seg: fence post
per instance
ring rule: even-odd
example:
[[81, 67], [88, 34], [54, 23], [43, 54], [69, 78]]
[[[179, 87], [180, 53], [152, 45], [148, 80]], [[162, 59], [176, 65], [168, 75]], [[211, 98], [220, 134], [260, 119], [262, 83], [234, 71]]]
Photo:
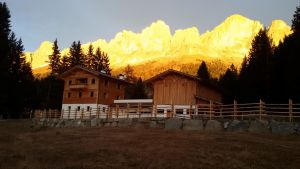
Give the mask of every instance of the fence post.
[[119, 105], [116, 105], [116, 117], [118, 120], [119, 112]]
[[127, 115], [127, 118], [129, 118], [129, 109], [130, 105], [127, 103], [126, 111]]
[[154, 116], [156, 119], [157, 115], [157, 106], [158, 105], [154, 104]]
[[172, 112], [172, 117], [176, 117], [176, 113], [173, 102], [171, 106]]
[[211, 121], [212, 117], [212, 104], [213, 104], [211, 100], [210, 99], [209, 106], [209, 118]]
[[61, 110], [60, 118], [63, 119], [64, 111], [64, 109]]
[[189, 118], [191, 118], [191, 114], [192, 104], [190, 104], [189, 111]]
[[293, 104], [292, 99], [289, 99], [289, 122], [292, 122], [293, 121], [292, 117], [293, 119], [292, 115], [293, 117]]
[[234, 100], [234, 112], [233, 117], [234, 115], [234, 120], [238, 119], [237, 118], [237, 102], [238, 101]]
[[77, 117], [77, 111], [79, 110], [75, 109], [75, 120]]
[[138, 103], [138, 113], [140, 119], [141, 117], [141, 103]]
[[259, 120], [262, 120], [262, 116], [263, 106], [263, 102], [260, 98], [259, 103]]
[[71, 108], [70, 110], [69, 108], [68, 113], [68, 119], [70, 119]]

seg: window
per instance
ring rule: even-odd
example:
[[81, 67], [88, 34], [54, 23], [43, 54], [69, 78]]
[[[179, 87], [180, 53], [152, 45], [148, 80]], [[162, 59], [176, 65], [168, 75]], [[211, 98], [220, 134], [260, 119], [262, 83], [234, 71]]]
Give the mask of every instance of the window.
[[95, 79], [93, 78], [91, 82], [93, 84], [95, 84]]
[[120, 96], [117, 96], [117, 100], [121, 99], [120, 98]]
[[71, 106], [68, 106], [68, 110], [70, 111], [71, 110]]
[[90, 111], [90, 106], [87, 106], [87, 111]]
[[103, 98], [106, 99], [107, 99], [108, 95], [107, 93], [103, 93]]
[[107, 86], [108, 86], [108, 80], [105, 80], [105, 81], [104, 85]]
[[71, 93], [69, 91], [68, 93], [68, 98], [72, 97], [71, 96]]
[[117, 87], [119, 90], [121, 87], [121, 86], [118, 82]]
[[87, 78], [79, 78], [81, 79], [77, 79], [78, 84], [87, 84]]
[[92, 92], [94, 91], [90, 92], [90, 97], [94, 97], [94, 92]]
[[80, 111], [80, 106], [78, 106], [77, 109], [77, 111]]
[[73, 84], [72, 83], [72, 80], [69, 80], [69, 85]]
[[82, 92], [79, 92], [79, 98], [83, 97], [82, 96]]

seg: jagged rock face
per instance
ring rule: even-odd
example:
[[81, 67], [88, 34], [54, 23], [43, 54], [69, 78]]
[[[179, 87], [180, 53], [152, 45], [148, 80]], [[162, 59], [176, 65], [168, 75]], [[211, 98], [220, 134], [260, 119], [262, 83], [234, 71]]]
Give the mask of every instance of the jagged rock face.
[[[167, 69], [171, 68], [194, 74], [201, 60], [208, 62], [208, 67], [214, 77], [216, 77], [225, 71], [227, 67], [231, 64], [239, 66], [243, 58], [248, 54], [253, 39], [260, 29], [264, 28], [262, 24], [258, 21], [254, 21], [240, 15], [232, 15], [222, 23], [211, 31], [201, 35], [196, 27], [189, 28], [175, 31], [174, 35], [172, 35], [169, 26], [164, 22], [159, 20], [146, 27], [140, 34], [125, 30], [116, 34], [115, 38], [108, 42], [102, 39], [92, 42], [94, 48], [100, 47], [103, 51], [107, 52], [110, 57], [111, 68], [113, 69], [113, 73], [120, 73], [127, 64], [134, 66], [137, 75], [146, 78]], [[47, 65], [48, 55], [51, 55], [52, 46], [51, 42], [46, 41], [42, 43], [39, 49], [32, 53], [26, 52], [27, 60], [32, 60], [32, 69]], [[284, 22], [280, 20], [273, 21], [268, 30], [268, 34], [272, 41], [273, 45], [277, 45], [283, 40], [285, 36], [292, 33], [291, 28]], [[62, 55], [68, 55], [69, 49], [62, 49]], [[90, 43], [82, 45], [84, 51], [86, 52]], [[147, 70], [150, 74], [146, 72], [144, 65], [148, 65]]]

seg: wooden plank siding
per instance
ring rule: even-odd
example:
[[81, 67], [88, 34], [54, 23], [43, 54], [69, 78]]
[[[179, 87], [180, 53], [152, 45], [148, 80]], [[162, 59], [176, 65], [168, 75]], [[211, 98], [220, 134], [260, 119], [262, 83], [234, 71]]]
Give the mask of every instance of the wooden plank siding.
[[175, 75], [171, 75], [169, 76], [168, 76], [163, 79], [157, 81], [153, 84], [154, 94], [153, 93], [154, 104], [169, 104], [184, 105], [195, 104], [195, 100], [194, 96], [196, 92], [197, 83], [195, 81], [187, 79], [183, 77]]
[[[70, 104], [81, 103], [85, 104], [90, 103], [95, 103], [96, 105], [97, 101], [98, 87], [99, 81], [98, 77], [92, 74], [79, 70], [74, 70], [74, 71], [70, 73], [70, 75], [64, 78], [64, 89], [63, 104]], [[87, 78], [87, 87], [83, 89], [79, 89], [75, 90], [70, 88], [70, 86], [75, 84], [77, 83], [76, 80], [82, 78]], [[94, 96], [92, 98], [90, 95], [91, 92], [94, 92]], [[95, 84], [92, 84], [92, 79], [95, 79]], [[79, 92], [83, 93], [81, 97], [79, 97]], [[70, 93], [70, 98], [68, 97], [68, 93]], [[71, 81], [71, 84], [69, 84], [69, 81]]]
[[[62, 74], [60, 78], [64, 80], [63, 104], [98, 104], [109, 105], [113, 104], [113, 101], [117, 99], [124, 99], [124, 94], [125, 86], [129, 84], [128, 82], [119, 79], [105, 74], [105, 75], [98, 72], [93, 71], [83, 68], [77, 66]], [[87, 79], [87, 82], [80, 83], [79, 79]]]
[[155, 105], [192, 105], [202, 103], [208, 103], [211, 101], [221, 103], [221, 93], [219, 89], [215, 86], [196, 77], [185, 73], [170, 69], [147, 80], [146, 79], [146, 83], [152, 84], [153, 90], [153, 101]]

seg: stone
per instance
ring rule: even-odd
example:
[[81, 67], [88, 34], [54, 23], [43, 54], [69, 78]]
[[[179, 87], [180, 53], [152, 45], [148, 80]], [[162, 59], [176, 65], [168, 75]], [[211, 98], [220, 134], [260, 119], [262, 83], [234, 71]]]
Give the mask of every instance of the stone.
[[114, 121], [110, 123], [110, 126], [113, 127], [117, 127], [118, 126], [118, 122], [116, 121]]
[[230, 123], [228, 122], [230, 121], [226, 121], [225, 123], [224, 121], [224, 129], [227, 129], [228, 128]]
[[90, 123], [91, 127], [99, 126], [98, 125], [98, 120], [95, 118], [94, 118], [90, 120]]
[[193, 119], [189, 120], [184, 120], [183, 123], [183, 130], [196, 130], [200, 131], [203, 130], [203, 121], [201, 120], [196, 120]]
[[123, 118], [119, 119], [119, 121], [118, 126], [121, 127], [128, 127], [132, 125], [132, 119], [130, 118]]
[[63, 128], [65, 125], [65, 120], [61, 119], [60, 119], [56, 125], [55, 127], [58, 128]]
[[208, 120], [205, 127], [205, 131], [212, 132], [219, 132], [223, 131], [223, 125], [221, 124], [222, 123], [216, 120]]
[[149, 127], [152, 128], [157, 128], [158, 126], [157, 127], [157, 122], [155, 121], [150, 121], [149, 123]]
[[242, 132], [247, 132], [249, 127], [249, 122], [247, 121], [234, 120], [230, 123], [229, 124], [229, 125], [227, 129], [227, 131]]
[[170, 118], [166, 120], [165, 123], [165, 129], [181, 129], [182, 127], [182, 120], [177, 118]]
[[296, 133], [295, 130], [295, 128], [293, 124], [288, 122], [279, 122], [272, 120], [270, 123], [271, 132], [275, 134], [292, 134]]
[[104, 122], [104, 127], [110, 127], [111, 125], [111, 123], [109, 122]]
[[268, 124], [268, 121], [262, 120], [254, 120], [256, 121], [252, 121], [251, 120], [250, 125], [248, 129], [249, 132], [258, 133], [265, 133], [270, 132]]

